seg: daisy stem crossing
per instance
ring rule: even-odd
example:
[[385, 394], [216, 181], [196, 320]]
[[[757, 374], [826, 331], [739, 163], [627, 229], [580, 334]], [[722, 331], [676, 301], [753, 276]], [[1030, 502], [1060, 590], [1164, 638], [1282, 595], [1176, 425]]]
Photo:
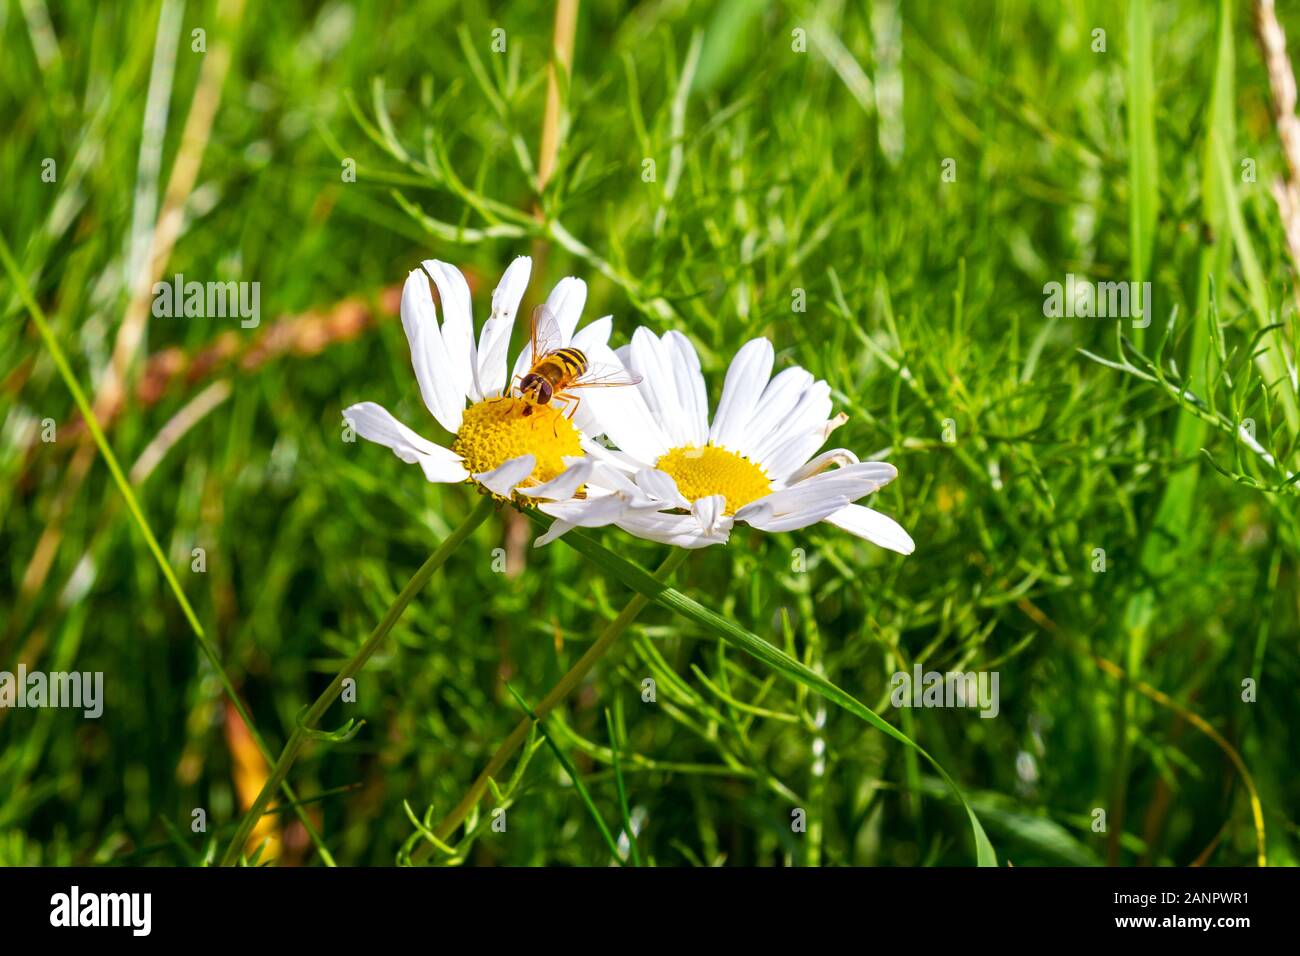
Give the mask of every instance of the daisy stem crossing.
[[[649, 602], [650, 598], [645, 593], [637, 592], [589, 649], [533, 709], [533, 714], [522, 719], [497, 749], [485, 767], [456, 806], [438, 824], [434, 834], [438, 840], [446, 840], [476, 806], [487, 789], [489, 780], [496, 777], [527, 736], [534, 721], [543, 719], [575, 690], [596, 663], [611, 647]], [[675, 547], [654, 573], [655, 580], [666, 582], [692, 552]], [[412, 860], [419, 863], [430, 851], [433, 845], [427, 842], [419, 845], [412, 854]]]
[[494, 510], [494, 499], [485, 495], [471, 512], [414, 574], [367, 639], [334, 678], [326, 689], [303, 715], [253, 804], [246, 813], [220, 861], [222, 866], [233, 865], [275, 790], [282, 782], [309, 739], [315, 736], [314, 728], [326, 711], [339, 697], [344, 681], [358, 673], [384, 640], [410, 603], [451, 555]]

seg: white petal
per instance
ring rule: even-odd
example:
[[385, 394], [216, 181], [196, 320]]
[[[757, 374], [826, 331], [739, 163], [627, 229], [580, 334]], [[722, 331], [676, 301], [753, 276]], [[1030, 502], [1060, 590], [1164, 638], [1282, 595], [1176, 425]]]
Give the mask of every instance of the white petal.
[[617, 522], [619, 527], [630, 533], [648, 540], [685, 548], [701, 548], [716, 544], [726, 544], [733, 522], [729, 516], [722, 516], [712, 534], [706, 533], [695, 515], [678, 515], [644, 511], [629, 514]]
[[532, 473], [536, 463], [533, 454], [527, 454], [509, 460], [491, 471], [472, 475], [473, 479], [500, 497], [510, 497], [518, 485]]
[[642, 462], [619, 450], [608, 448], [593, 440], [582, 441], [582, 449], [601, 466], [593, 477], [594, 481], [599, 482], [603, 481], [605, 472], [611, 470], [630, 475], [643, 468], [649, 467], [647, 463]]
[[687, 422], [680, 408], [673, 364], [667, 347], [648, 328], [640, 327], [634, 331], [630, 351], [631, 369], [643, 378], [640, 390], [652, 416], [658, 421], [669, 441], [675, 446], [692, 444]]
[[745, 447], [752, 449], [758, 448], [771, 433], [784, 425], [804, 393], [815, 382], [812, 374], [798, 366], [781, 370], [767, 385], [746, 428]]
[[600, 493], [613, 494], [623, 501], [626, 507], [633, 510], [661, 510], [679, 505], [689, 509], [689, 503], [675, 494], [675, 485], [669, 477], [665, 475], [674, 496], [669, 501], [655, 492], [664, 490], [664, 486], [657, 486], [653, 492], [641, 483], [644, 478], [652, 469], [643, 469], [634, 476], [623, 470], [621, 466], [615, 466], [598, 459], [589, 486], [589, 492], [593, 497]]
[[575, 499], [559, 502], [542, 503], [538, 508], [545, 513], [579, 527], [600, 527], [611, 523], [623, 515], [627, 510], [626, 503], [617, 495], [604, 495], [585, 499]]
[[777, 448], [762, 462], [762, 466], [773, 481], [779, 483], [790, 481], [793, 474], [802, 468], [809, 459], [824, 443], [825, 439], [817, 432], [813, 431], [796, 435], [784, 444]]
[[750, 452], [743, 443], [749, 421], [769, 379], [774, 361], [774, 352], [771, 343], [764, 337], [747, 342], [737, 353], [728, 369], [722, 394], [710, 433], [710, 439], [713, 443], [743, 454]]
[[559, 324], [563, 339], [560, 345], [568, 345], [576, 328], [587, 298], [587, 287], [584, 281], [575, 277], [566, 277], [557, 284], [545, 303]]
[[766, 522], [789, 515], [820, 509], [823, 517], [855, 499], [870, 493], [880, 486], [871, 476], [852, 474], [846, 468], [770, 492], [738, 510], [736, 518], [758, 527], [766, 527]]
[[427, 260], [422, 263], [438, 287], [443, 317], [441, 332], [451, 369], [453, 380], [462, 395], [478, 401], [482, 396], [474, 394], [474, 370], [477, 363], [476, 350], [473, 335], [472, 306], [468, 284], [459, 269], [438, 260]]
[[[845, 497], [843, 487], [819, 485], [806, 482], [799, 485], [776, 490], [740, 508], [736, 514], [737, 520], [748, 521], [752, 518], [775, 517], [814, 507], [820, 503], [838, 497]], [[827, 513], [838, 509], [833, 507]], [[848, 504], [847, 500], [840, 503]]]
[[815, 507], [832, 498], [842, 499], [847, 504], [877, 491], [896, 476], [896, 470], [882, 462], [852, 465], [819, 474], [792, 485], [776, 490], [739, 510], [737, 519], [748, 520], [752, 512], [762, 512], [775, 516]]
[[552, 524], [548, 530], [534, 541], [534, 547], [541, 547], [557, 539], [576, 526], [563, 520], [556, 519]]
[[398, 458], [408, 463], [418, 463], [429, 481], [454, 483], [466, 480], [469, 476], [462, 466], [460, 457], [449, 450], [425, 439], [399, 421], [381, 406], [370, 401], [351, 405], [343, 411], [343, 416], [363, 438], [390, 448]]
[[602, 347], [607, 347], [609, 338], [612, 332], [612, 316], [604, 316], [585, 326], [572, 337], [569, 345], [582, 351], [590, 357], [593, 350]]
[[564, 501], [572, 498], [578, 489], [590, 479], [595, 463], [589, 458], [584, 457], [571, 465], [555, 478], [535, 486], [518, 490], [521, 495], [549, 499], [553, 501]]
[[[590, 396], [585, 394], [578, 397], [579, 403], [570, 418], [571, 423], [583, 436], [600, 435], [604, 434], [604, 430], [592, 404], [587, 400]], [[557, 405], [563, 411], [565, 406]]]
[[773, 428], [754, 451], [760, 456], [785, 443], [798, 434], [814, 431], [822, 426], [831, 413], [830, 385], [823, 381], [817, 381], [804, 390], [794, 407], [777, 426]]
[[819, 455], [790, 475], [786, 482], [793, 484], [819, 473], [833, 465], [837, 467], [850, 464], [856, 464], [860, 461], [853, 452], [847, 449], [840, 448], [829, 450]]
[[871, 509], [857, 505], [848, 505], [826, 518], [827, 522], [879, 546], [905, 555], [913, 553], [915, 546], [913, 540], [905, 530], [892, 519]]
[[[607, 423], [618, 421], [625, 413], [625, 403], [631, 399], [628, 394], [636, 391], [635, 387], [611, 387], [607, 388], [592, 388], [568, 393], [578, 402], [571, 420], [579, 430], [588, 435], [593, 436], [608, 434]], [[592, 364], [618, 368], [622, 366], [614, 352], [599, 340], [602, 320], [583, 329], [573, 340], [573, 347], [580, 348]], [[581, 345], [577, 344], [590, 328], [596, 331]]]
[[530, 369], [532, 365], [532, 347], [530, 339], [526, 338], [510, 372], [511, 381], [507, 383], [506, 392], [516, 385], [519, 379], [523, 377]]
[[726, 503], [726, 498], [722, 495], [713, 495], [699, 498], [693, 504], [691, 508], [693, 514], [699, 521], [706, 534], [713, 534], [722, 518]]
[[404, 286], [401, 305], [401, 318], [411, 351], [412, 363], [424, 403], [431, 413], [448, 432], [456, 433], [460, 428], [465, 396], [459, 389], [439, 329], [427, 275], [422, 270], [414, 270], [409, 274]]
[[674, 330], [666, 333], [663, 339], [673, 367], [679, 405], [682, 413], [682, 428], [686, 444], [701, 447], [705, 445], [709, 435], [708, 408], [706, 388], [697, 353], [691, 341], [683, 334]]
[[[762, 466], [776, 483], [785, 481], [793, 471], [806, 463], [808, 459], [825, 441], [825, 430], [832, 408], [829, 385], [823, 381], [818, 381], [804, 391], [784, 422], [777, 425], [749, 456]], [[804, 439], [810, 435], [818, 436], [818, 441], [793, 460], [787, 455], [781, 456], [780, 469], [774, 466], [779, 452], [783, 449], [788, 450], [792, 442], [802, 449], [808, 445]]]
[[[591, 388], [570, 392], [568, 401], [577, 400], [577, 406], [571, 418], [575, 426], [587, 436], [606, 435], [605, 423], [613, 416], [619, 413], [618, 393], [632, 392], [632, 387], [612, 387], [608, 388]], [[619, 364], [613, 351], [599, 341], [599, 328], [584, 346], [576, 346], [584, 352], [590, 363], [617, 368]]]
[[[595, 397], [594, 408], [603, 434], [607, 435], [621, 451], [646, 464], [652, 464], [670, 450], [672, 445], [645, 403], [642, 386], [595, 389], [589, 391], [601, 393]], [[588, 396], [584, 396], [583, 405], [588, 404]]]
[[536, 548], [555, 540], [574, 527], [596, 528], [606, 526], [615, 522], [626, 513], [626, 506], [616, 494], [584, 499], [573, 499], [561, 502], [545, 502], [538, 506], [540, 510], [556, 519], [550, 529], [533, 543]]
[[865, 494], [873, 493], [894, 480], [898, 473], [894, 466], [886, 462], [859, 462], [828, 470], [791, 483], [790, 487], [818, 487], [859, 485], [866, 488]]
[[596, 466], [592, 478], [592, 484], [609, 491], [620, 493], [626, 497], [635, 497], [641, 492], [632, 479], [631, 475], [618, 466], [596, 457]]
[[495, 397], [501, 395], [506, 383], [506, 362], [508, 348], [518, 309], [530, 278], [531, 258], [524, 256], [513, 259], [492, 295], [492, 313], [481, 329], [477, 358], [476, 379], [478, 390], [483, 397]]
[[825, 519], [849, 505], [849, 499], [841, 494], [827, 497], [823, 496], [792, 510], [782, 510], [789, 502], [774, 503], [769, 501], [764, 504], [754, 503], [742, 510], [737, 515], [737, 520], [742, 520], [754, 527], [771, 533], [801, 529]]
[[674, 479], [665, 472], [657, 469], [643, 469], [636, 474], [635, 479], [636, 485], [649, 497], [663, 503], [667, 507], [676, 507], [686, 510], [691, 510], [691, 503], [681, 495]]

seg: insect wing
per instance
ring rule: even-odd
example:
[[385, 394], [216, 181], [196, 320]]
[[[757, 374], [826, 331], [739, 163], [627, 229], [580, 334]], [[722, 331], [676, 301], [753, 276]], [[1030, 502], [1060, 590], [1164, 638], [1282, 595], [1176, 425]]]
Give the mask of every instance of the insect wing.
[[593, 387], [610, 387], [635, 385], [642, 381], [641, 376], [623, 367], [607, 363], [593, 362], [587, 368], [575, 381], [565, 386], [565, 390]]
[[563, 337], [557, 320], [551, 310], [544, 304], [540, 304], [533, 310], [531, 329], [531, 353], [530, 362], [534, 365], [544, 356], [561, 347]]

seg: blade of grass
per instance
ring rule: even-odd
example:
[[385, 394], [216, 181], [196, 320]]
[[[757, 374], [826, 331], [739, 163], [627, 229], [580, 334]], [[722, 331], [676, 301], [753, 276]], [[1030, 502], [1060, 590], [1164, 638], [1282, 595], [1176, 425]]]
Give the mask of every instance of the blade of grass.
[[[1201, 215], [1207, 229], [1217, 236], [1227, 232], [1229, 210], [1236, 202], [1232, 186], [1216, 156], [1235, 141], [1232, 8], [1229, 0], [1222, 0], [1213, 95], [1207, 109], [1207, 136], [1203, 154]], [[1160, 582], [1180, 558], [1181, 548], [1171, 546], [1170, 541], [1184, 541], [1192, 522], [1199, 467], [1194, 463], [1170, 477], [1154, 517], [1153, 532], [1148, 535], [1140, 559], [1149, 581]], [[1200, 255], [1197, 310], [1193, 322], [1187, 368], [1193, 374], [1212, 374], [1209, 327], [1217, 318], [1214, 302], [1214, 288], [1227, 288], [1231, 246], [1223, 241], [1205, 246]], [[1127, 779], [1133, 743], [1134, 696], [1132, 684], [1124, 683], [1116, 721], [1118, 744], [1111, 789], [1107, 860], [1110, 865], [1117, 864], [1127, 803]], [[1146, 649], [1147, 634], [1157, 606], [1156, 593], [1149, 587], [1132, 597], [1125, 613], [1126, 648], [1125, 669], [1131, 681], [1139, 678]], [[1206, 424], [1191, 415], [1180, 415], [1175, 424], [1174, 444], [1176, 456], [1190, 459], [1205, 442]], [[1146, 16], [1131, 11], [1143, 5], [1135, 2], [1130, 12], [1133, 17]]]
[[244, 816], [239, 828], [224, 852], [220, 862], [222, 866], [234, 865], [238, 860], [240, 852], [275, 790], [285, 779], [290, 768], [309, 739], [344, 739], [356, 729], [352, 721], [337, 735], [322, 734], [314, 729], [325, 712], [339, 697], [344, 681], [358, 673], [384, 640], [406, 608], [433, 575], [494, 509], [494, 499], [485, 495], [471, 512], [413, 575], [370, 635], [301, 718], [256, 799]]
[[[698, 624], [729, 644], [740, 649], [851, 713], [918, 753], [943, 777], [965, 810], [971, 827], [978, 866], [997, 866], [996, 853], [964, 794], [940, 764], [925, 750], [858, 700], [819, 674], [792, 658], [776, 647], [669, 586], [639, 567], [606, 548], [585, 532], [573, 530], [561, 539], [602, 569], [650, 600]], [[543, 526], [548, 522], [530, 512], [529, 516]]]
[[[272, 760], [270, 751], [235, 689], [216, 648], [208, 638], [149, 524], [125, 474], [111, 448], [87, 397], [80, 385], [40, 306], [35, 300], [4, 238], [0, 235], [0, 256], [20, 299], [32, 317], [45, 344], [111, 474], [113, 480], [126, 503], [129, 511], [176, 599], [202, 651], [215, 671], [222, 686], [265, 759]], [[334, 866], [334, 860], [305, 812], [298, 804], [297, 797], [286, 781], [282, 789], [327, 865]]]
[[622, 866], [624, 862], [615, 840], [575, 767], [548, 731], [544, 720], [537, 715], [513, 686], [506, 682], [506, 688], [519, 704], [521, 708], [534, 722], [546, 743], [571, 780], [580, 798], [595, 822], [613, 857]]
[[[1133, 0], [1129, 5], [1129, 30], [1127, 116], [1129, 163], [1130, 246], [1132, 279], [1139, 283], [1150, 279], [1156, 227], [1159, 209], [1157, 146], [1155, 136], [1155, 101], [1153, 71], [1153, 45], [1150, 20], [1150, 9], [1147, 0]], [[1142, 329], [1136, 331], [1140, 345]]]
[[[647, 604], [649, 599], [645, 593], [638, 592], [627, 604], [580, 659], [538, 704], [534, 713], [544, 718], [577, 687], [594, 665], [607, 651]], [[441, 821], [435, 831], [435, 837], [446, 841], [481, 799], [489, 784], [523, 742], [534, 722], [526, 717], [499, 746], [461, 800]], [[658, 584], [669, 577], [685, 560], [689, 552], [675, 548], [653, 574], [643, 572], [649, 580]], [[411, 853], [412, 862], [419, 862], [429, 853], [429, 843], [424, 843]]]
[[634, 866], [641, 867], [643, 863], [633, 828], [622, 771], [616, 729], [609, 710], [606, 707], [605, 714], [609, 737], [617, 794], [625, 832], [628, 838], [631, 860]]

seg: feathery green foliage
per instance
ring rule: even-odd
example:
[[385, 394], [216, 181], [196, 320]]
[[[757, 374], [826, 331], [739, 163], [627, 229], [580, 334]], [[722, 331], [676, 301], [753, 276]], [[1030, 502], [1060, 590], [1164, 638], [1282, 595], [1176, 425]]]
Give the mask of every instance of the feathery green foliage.
[[[534, 551], [535, 525], [507, 508], [488, 517], [416, 597], [357, 676], [356, 702], [337, 702], [304, 747], [244, 860], [285, 864], [973, 864], [1151, 864], [1297, 862], [1293, 728], [1300, 724], [1300, 556], [1295, 281], [1269, 185], [1284, 170], [1246, 9], [1235, 3], [868, 3], [582, 4], [555, 176], [535, 191], [553, 16], [549, 3], [250, 4], [227, 30], [221, 0], [124, 4], [0, 0], [0, 231], [23, 283], [0, 274], [0, 667], [105, 672], [105, 713], [0, 708], [0, 864], [215, 863], [269, 768], [222, 689], [228, 678], [274, 758], [420, 566], [478, 504], [472, 489], [431, 484], [379, 446], [342, 441], [341, 409], [372, 398], [427, 435], [444, 439], [420, 402], [392, 291], [419, 260], [436, 256], [466, 269], [481, 320], [497, 276], [516, 254], [535, 257], [524, 313], [563, 275], [589, 283], [588, 317], [614, 313], [616, 346], [638, 325], [683, 331], [698, 345], [715, 404], [729, 357], [750, 337], [768, 335], [779, 359], [826, 378], [848, 420], [833, 442], [898, 466], [900, 477], [867, 502], [901, 521], [918, 544], [904, 559], [827, 526], [772, 536], [738, 527], [729, 546], [692, 553], [667, 589], [652, 583], [666, 550], [607, 528]], [[24, 283], [89, 400], [101, 390], [206, 67], [223, 47], [232, 58], [164, 278], [260, 282], [262, 321], [149, 316], [124, 404], [105, 415], [104, 434], [198, 626], [188, 621], [23, 300]], [[566, 703], [532, 726], [515, 758], [452, 838], [434, 832], [501, 742], [642, 588], [657, 595]], [[1044, 315], [1044, 285], [1067, 278], [1151, 281], [1150, 324]], [[890, 677], [913, 669], [1000, 673], [1000, 713], [893, 707]]]

